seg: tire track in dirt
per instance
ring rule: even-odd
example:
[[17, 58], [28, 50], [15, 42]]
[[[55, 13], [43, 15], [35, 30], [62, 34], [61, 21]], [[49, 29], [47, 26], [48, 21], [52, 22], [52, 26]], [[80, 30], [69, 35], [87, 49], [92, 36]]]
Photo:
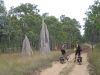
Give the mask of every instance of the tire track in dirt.
[[63, 68], [59, 75], [67, 75], [71, 72], [74, 67], [74, 63], [70, 62], [70, 64], [69, 62], [67, 66]]
[[[69, 62], [65, 61], [67, 62], [63, 64], [59, 63], [61, 62], [53, 63], [51, 68], [48, 68], [44, 70], [39, 74], [42, 75], [59, 75], [62, 70], [67, 66], [70, 64], [71, 61]], [[74, 56], [74, 54], [71, 54], [70, 57], [73, 58]], [[74, 59], [70, 59], [72, 60]], [[70, 67], [71, 66], [69, 66], [69, 67]]]
[[70, 74], [67, 75], [89, 75], [89, 73], [87, 68], [88, 64], [87, 57], [87, 53], [82, 53], [82, 57], [83, 57], [82, 61], [83, 61], [81, 65], [80, 65], [77, 63], [75, 63], [75, 67], [73, 69], [70, 73]]
[[[72, 58], [70, 62], [66, 62], [65, 64], [61, 64], [60, 62], [53, 63], [52, 67], [50, 68], [48, 68], [44, 70], [39, 74], [42, 75], [89, 75], [88, 69], [87, 68], [88, 64], [87, 57], [87, 53], [82, 53], [83, 61], [81, 65], [79, 65], [76, 61], [75, 64], [73, 59]], [[74, 56], [74, 54], [71, 54], [70, 57], [73, 58]]]

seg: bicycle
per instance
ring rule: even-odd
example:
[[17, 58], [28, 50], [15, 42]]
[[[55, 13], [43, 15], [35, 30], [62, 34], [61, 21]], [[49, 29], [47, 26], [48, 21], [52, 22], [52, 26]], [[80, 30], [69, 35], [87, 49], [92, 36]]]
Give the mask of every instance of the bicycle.
[[68, 52], [64, 54], [60, 57], [60, 63], [63, 63], [61, 64], [65, 63], [66, 59], [68, 62], [71, 60], [69, 55]]
[[82, 59], [82, 57], [80, 56], [77, 57], [77, 63], [78, 61], [79, 65], [81, 65]]

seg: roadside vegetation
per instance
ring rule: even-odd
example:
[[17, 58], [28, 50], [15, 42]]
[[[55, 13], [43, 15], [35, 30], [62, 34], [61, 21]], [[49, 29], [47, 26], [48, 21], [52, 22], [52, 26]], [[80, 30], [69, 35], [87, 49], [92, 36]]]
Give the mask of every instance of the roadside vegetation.
[[100, 75], [100, 44], [98, 44], [94, 49], [94, 50], [89, 52], [88, 54], [88, 58], [90, 59], [88, 59], [90, 64], [89, 63], [89, 67], [90, 75]]
[[21, 57], [21, 54], [20, 53], [6, 54], [1, 54], [0, 57], [0, 75], [32, 75], [30, 74], [36, 75], [37, 69], [39, 73], [39, 69], [46, 68], [46, 67], [50, 67], [52, 62], [55, 61], [57, 61], [59, 59], [60, 55], [60, 51], [51, 51], [51, 56], [49, 57], [40, 56], [39, 53], [40, 52], [35, 51], [33, 56], [31, 57]]
[[[59, 56], [60, 58], [61, 54], [60, 50], [56, 50], [58, 51], [51, 51], [51, 55], [49, 57], [41, 56], [40, 56], [38, 51], [34, 51], [34, 53], [32, 57], [22, 57], [20, 53], [5, 54], [1, 54], [0, 57], [0, 75], [35, 75], [39, 74], [40, 71], [45, 68], [50, 67], [52, 66], [52, 62], [60, 61], [59, 60]], [[74, 51], [71, 50], [67, 52], [71, 53]]]

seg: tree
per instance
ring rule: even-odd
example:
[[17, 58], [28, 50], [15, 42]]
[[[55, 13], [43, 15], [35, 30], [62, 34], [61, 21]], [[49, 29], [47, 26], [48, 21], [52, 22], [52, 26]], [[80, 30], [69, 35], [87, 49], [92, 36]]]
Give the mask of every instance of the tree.
[[18, 18], [23, 17], [26, 15], [31, 14], [31, 15], [38, 14], [40, 10], [38, 8], [37, 10], [37, 5], [32, 4], [28, 3], [24, 3], [26, 4], [23, 3], [21, 4], [19, 5], [21, 6], [18, 6], [15, 8], [12, 6], [9, 11], [9, 15], [14, 15], [18, 17]]
[[[78, 40], [80, 36], [81, 38], [79, 28], [81, 27], [79, 23], [76, 19], [72, 19], [68, 17], [65, 17], [65, 15], [60, 16], [63, 18], [61, 20], [63, 28], [66, 33], [66, 34], [68, 37], [67, 36], [66, 40], [69, 44], [69, 48], [71, 48], [72, 43], [74, 39], [74, 36], [78, 37], [77, 38]], [[67, 41], [68, 40], [70, 41]]]
[[[87, 17], [85, 19], [85, 23], [84, 28], [85, 26], [85, 35], [88, 39], [92, 38], [91, 39], [92, 43], [94, 40], [94, 42], [98, 42], [98, 41], [100, 37], [100, 20], [99, 22], [100, 18], [100, 4], [99, 0], [95, 0], [93, 5], [91, 5], [89, 6], [89, 10], [87, 11], [86, 12]], [[89, 38], [87, 37], [91, 37]]]
[[4, 5], [4, 1], [2, 0], [0, 2], [0, 42], [4, 32], [4, 27], [6, 23], [7, 18], [6, 17], [6, 9]]
[[17, 50], [21, 49], [22, 45], [22, 41], [23, 41], [25, 35], [27, 35], [30, 41], [30, 46], [31, 44], [32, 48], [34, 48], [38, 49], [39, 47], [40, 31], [41, 31], [42, 23], [42, 17], [46, 18], [45, 19], [45, 22], [48, 28], [50, 39], [50, 46], [52, 50], [53, 50], [53, 49], [55, 45], [59, 47], [62, 46], [60, 45], [67, 41], [70, 46], [71, 49], [71, 45], [78, 39], [79, 40], [81, 39], [80, 30], [79, 31], [80, 26], [79, 22], [75, 19], [71, 19], [70, 17], [66, 17], [65, 15], [61, 15], [60, 17], [60, 21], [54, 16], [49, 16], [49, 13], [45, 13], [41, 16], [39, 13], [39, 11], [41, 10], [37, 9], [37, 5], [35, 5], [28, 3], [23, 3], [19, 5], [20, 6], [14, 7], [12, 6], [8, 12], [7, 11], [8, 15], [7, 13], [6, 15], [6, 10], [5, 7], [0, 6], [0, 12], [3, 13], [1, 12], [5, 13], [5, 14], [2, 15], [4, 16], [0, 16], [0, 37], [2, 41], [0, 43], [3, 45], [0, 45], [0, 49], [3, 48], [5, 49], [3, 50], [10, 49], [14, 51], [14, 49]]

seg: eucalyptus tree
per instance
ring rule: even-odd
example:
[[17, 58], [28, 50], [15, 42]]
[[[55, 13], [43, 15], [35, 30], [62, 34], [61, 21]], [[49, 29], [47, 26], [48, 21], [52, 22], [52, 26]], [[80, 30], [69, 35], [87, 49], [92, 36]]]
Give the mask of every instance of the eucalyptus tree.
[[18, 17], [18, 18], [23, 17], [26, 15], [31, 14], [32, 15], [37, 14], [41, 11], [38, 9], [37, 8], [38, 6], [34, 4], [27, 3], [23, 4], [25, 3], [21, 3], [20, 5], [16, 7], [12, 6], [9, 11], [9, 15], [14, 15]]
[[[80, 35], [79, 28], [81, 28], [81, 26], [79, 22], [75, 19], [70, 19], [72, 18], [67, 17], [64, 15], [63, 15], [59, 18], [61, 18], [61, 24], [62, 22], [63, 30], [67, 33], [65, 35], [67, 36], [66, 40], [69, 44], [69, 48], [71, 48], [72, 43], [75, 38], [73, 37], [76, 37], [76, 39], [79, 39]], [[78, 38], [78, 36], [79, 36], [79, 37]]]
[[6, 27], [8, 23], [7, 13], [5, 5], [3, 0], [0, 0], [0, 47], [2, 52], [4, 52], [4, 48], [6, 48], [6, 45], [5, 44], [7, 43], [6, 40], [7, 42], [6, 38], [7, 40], [7, 35], [8, 35]]
[[85, 18], [85, 26], [84, 24], [85, 29], [85, 33], [86, 37], [91, 37], [89, 38], [93, 41], [94, 40], [96, 42], [98, 42], [99, 39], [100, 41], [99, 37], [100, 39], [100, 1], [99, 0], [95, 0], [93, 5], [90, 5], [88, 9], [90, 10], [86, 11], [86, 13], [84, 13], [88, 16]]
[[[14, 31], [16, 30], [13, 30], [16, 29], [16, 25], [19, 27], [18, 31], [16, 31], [16, 32], [18, 35], [20, 30], [20, 34], [21, 34], [19, 38], [21, 38], [21, 41], [25, 35], [27, 35], [31, 42], [31, 45], [33, 45], [33, 42], [36, 48], [38, 45], [40, 30], [42, 22], [42, 19], [40, 15], [38, 14], [40, 10], [36, 8], [38, 7], [38, 6], [34, 4], [27, 3], [23, 4], [25, 3], [21, 3], [19, 6], [15, 7], [12, 6], [9, 11], [8, 14], [9, 19], [11, 19], [9, 24], [9, 28], [10, 26], [14, 28], [14, 29], [13, 28], [12, 31]], [[13, 19], [14, 20], [12, 24], [11, 20], [12, 22], [12, 17]], [[14, 18], [13, 17], [16, 17], [16, 19]], [[18, 23], [16, 23], [17, 20]], [[15, 26], [13, 25], [14, 23], [15, 25]]]

